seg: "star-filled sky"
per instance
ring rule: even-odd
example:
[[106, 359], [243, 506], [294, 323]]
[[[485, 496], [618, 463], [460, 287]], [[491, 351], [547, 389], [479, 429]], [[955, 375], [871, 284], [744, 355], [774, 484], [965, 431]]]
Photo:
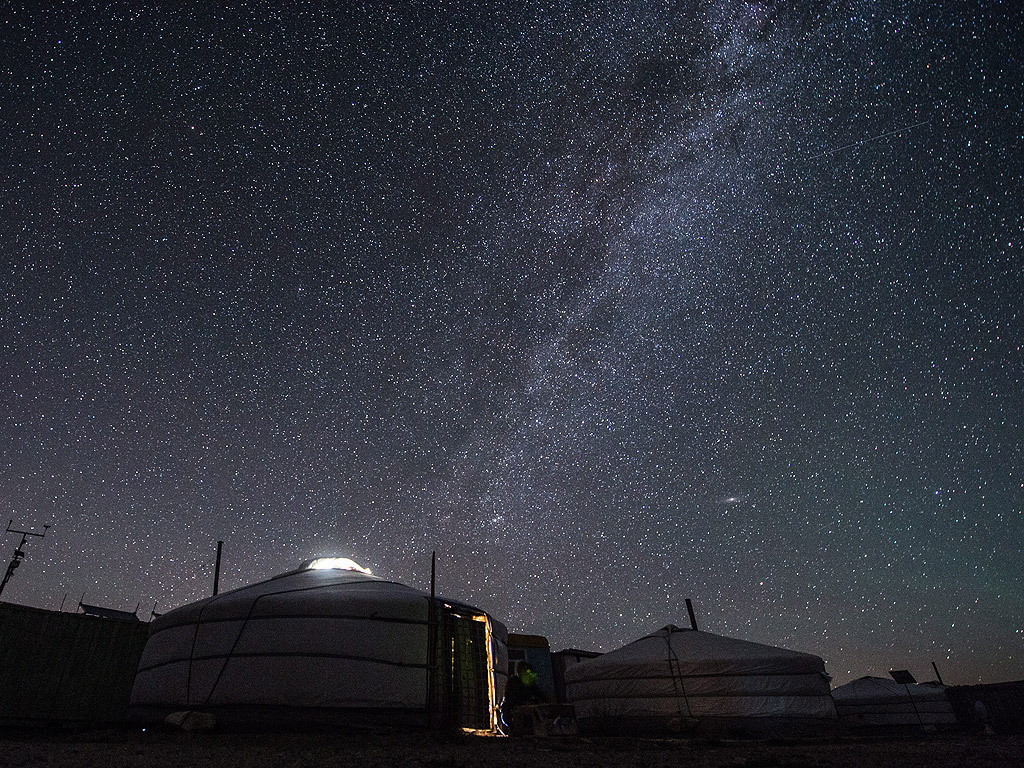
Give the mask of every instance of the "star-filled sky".
[[614, 2], [591, 3], [367, 3], [135, 5], [29, 4], [0, 20], [0, 515], [21, 527], [53, 524], [45, 539], [34, 539], [3, 599], [54, 609], [84, 601], [149, 614], [209, 595], [216, 540], [224, 540], [224, 588], [256, 582], [318, 554], [347, 555], [383, 576], [426, 588], [431, 551], [438, 550], [440, 592], [485, 608], [513, 629], [547, 635], [553, 646], [609, 650], [669, 623], [687, 624], [684, 597], [693, 597], [702, 629], [821, 654], [836, 682], [897, 667], [959, 683], [1024, 678], [1024, 135], [1020, 12], [1012, 2]]

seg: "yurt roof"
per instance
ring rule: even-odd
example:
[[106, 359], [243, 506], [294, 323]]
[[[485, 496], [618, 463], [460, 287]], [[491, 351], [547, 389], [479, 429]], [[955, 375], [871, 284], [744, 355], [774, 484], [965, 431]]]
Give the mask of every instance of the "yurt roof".
[[819, 656], [690, 629], [683, 629], [670, 625], [614, 651], [573, 666], [566, 673], [567, 678], [576, 681], [595, 679], [661, 677], [668, 673], [676, 675], [795, 674], [824, 673], [824, 663]]
[[945, 686], [936, 684], [914, 684], [905, 686], [890, 679], [870, 676], [866, 676], [852, 681], [842, 686], [835, 688], [832, 692], [833, 699], [839, 702], [856, 700], [861, 702], [901, 699], [907, 699], [909, 693], [915, 700], [930, 699], [946, 699]]
[[[389, 618], [420, 620], [425, 618], [429, 595], [409, 586], [377, 577], [362, 569], [309, 567], [317, 561], [308, 561], [298, 568], [263, 581], [203, 599], [169, 611], [154, 622], [154, 630], [199, 621], [211, 621], [273, 616], [336, 616], [340, 614], [356, 616], [373, 616], [384, 611]], [[439, 600], [452, 607], [476, 614], [484, 613], [479, 609], [438, 596]]]

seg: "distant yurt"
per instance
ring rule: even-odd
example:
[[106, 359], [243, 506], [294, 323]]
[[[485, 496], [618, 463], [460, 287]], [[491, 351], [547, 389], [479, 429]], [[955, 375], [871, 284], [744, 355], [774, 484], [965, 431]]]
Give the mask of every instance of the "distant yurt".
[[836, 717], [823, 660], [816, 656], [671, 625], [618, 649], [565, 669], [567, 699], [574, 703], [581, 734], [658, 734], [707, 733], [749, 735], [784, 733], [791, 735], [822, 735], [834, 731]]
[[900, 684], [890, 679], [869, 676], [857, 679], [832, 691], [840, 726], [844, 730], [902, 731], [907, 730], [947, 730], [956, 728], [958, 722], [944, 686], [939, 684]]
[[131, 699], [130, 718], [136, 721], [157, 721], [174, 712], [192, 711], [212, 714], [218, 724], [228, 727], [334, 725], [377, 726], [425, 726], [430, 724], [486, 731], [496, 729], [497, 706], [507, 678], [506, 629], [483, 611], [445, 598], [435, 598], [435, 610], [431, 612], [429, 595], [408, 586], [378, 578], [346, 558], [320, 558], [279, 576], [173, 610], [155, 619], [139, 664]]

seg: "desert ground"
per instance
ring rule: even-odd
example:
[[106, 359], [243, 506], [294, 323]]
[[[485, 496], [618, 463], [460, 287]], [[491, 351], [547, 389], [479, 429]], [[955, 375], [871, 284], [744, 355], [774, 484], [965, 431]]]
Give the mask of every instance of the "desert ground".
[[785, 740], [762, 741], [547, 738], [499, 738], [468, 735], [445, 739], [421, 733], [189, 733], [159, 730], [48, 731], [8, 729], [0, 732], [0, 766], [92, 768], [124, 768], [176, 766], [231, 768], [328, 768], [335, 766], [362, 768], [541, 768], [766, 768], [770, 767], [811, 768], [830, 765], [839, 768], [873, 768], [879, 765], [903, 768], [1024, 766], [1024, 735], [946, 734], [912, 739], [807, 741]]

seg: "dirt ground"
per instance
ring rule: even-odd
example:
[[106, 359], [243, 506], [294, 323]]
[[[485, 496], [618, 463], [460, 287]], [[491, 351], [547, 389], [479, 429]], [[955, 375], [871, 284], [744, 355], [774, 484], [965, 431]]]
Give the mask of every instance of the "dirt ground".
[[470, 736], [444, 740], [420, 733], [339, 734], [335, 733], [188, 733], [163, 731], [115, 730], [78, 732], [16, 731], [0, 731], [0, 766], [27, 767], [112, 768], [182, 766], [229, 768], [481, 768], [691, 768], [815, 768], [820, 765], [841, 768], [873, 768], [877, 766], [897, 766], [901, 768], [1024, 766], [1024, 736], [997, 736], [977, 734], [942, 735], [910, 740], [841, 740], [825, 742], [616, 739], [501, 738]]

